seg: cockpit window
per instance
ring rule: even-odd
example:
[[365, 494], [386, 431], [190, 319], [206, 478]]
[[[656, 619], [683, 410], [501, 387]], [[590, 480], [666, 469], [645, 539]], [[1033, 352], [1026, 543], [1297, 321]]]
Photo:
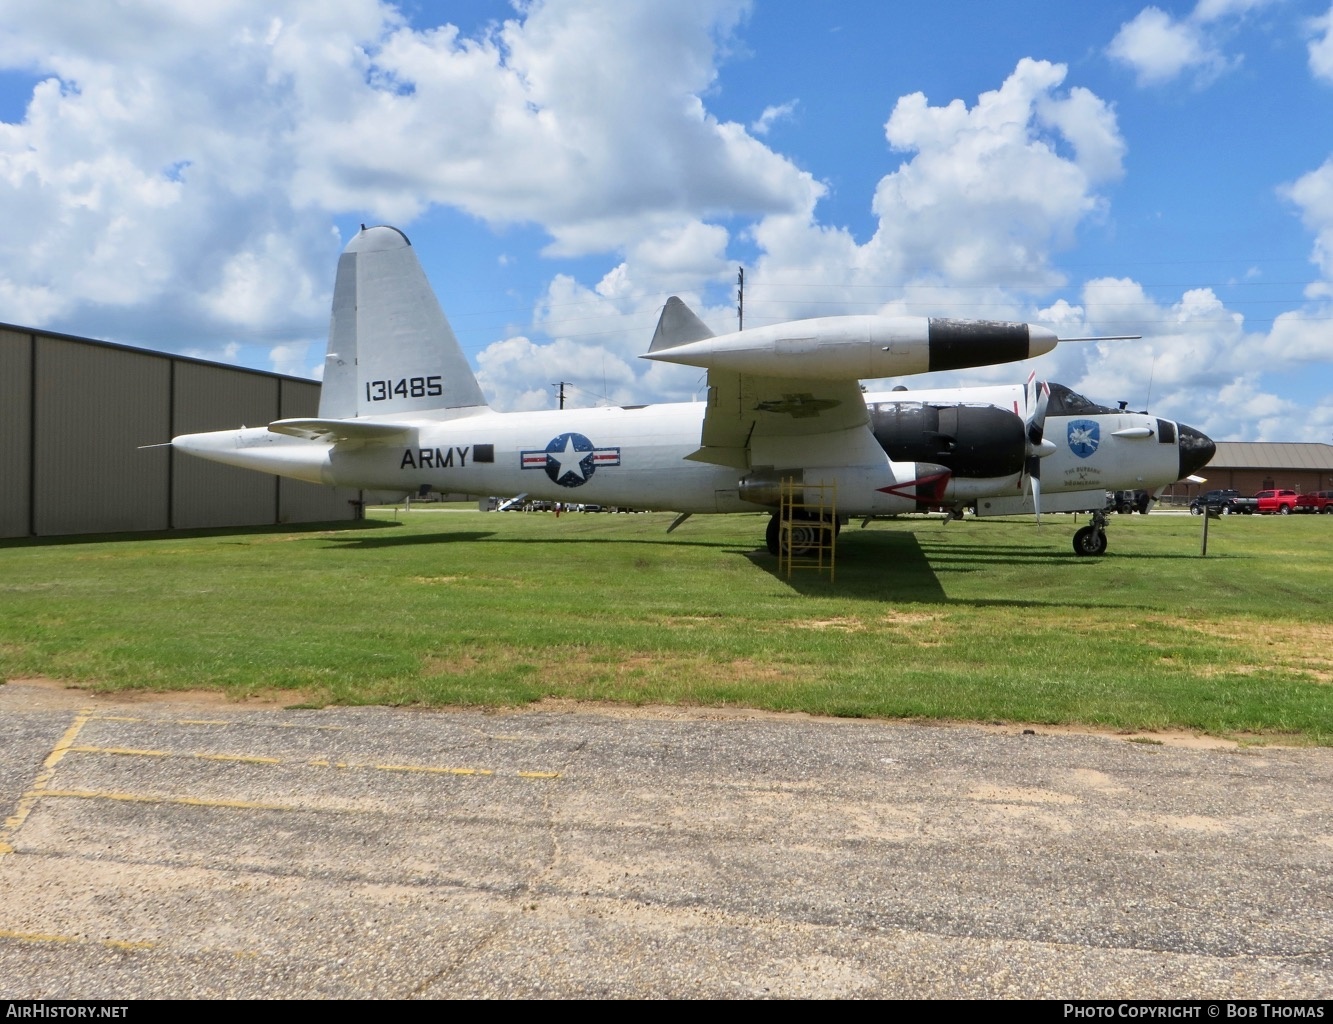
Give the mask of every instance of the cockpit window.
[[1050, 382], [1050, 397], [1047, 412], [1048, 416], [1081, 416], [1116, 413], [1120, 411], [1099, 405], [1061, 384]]

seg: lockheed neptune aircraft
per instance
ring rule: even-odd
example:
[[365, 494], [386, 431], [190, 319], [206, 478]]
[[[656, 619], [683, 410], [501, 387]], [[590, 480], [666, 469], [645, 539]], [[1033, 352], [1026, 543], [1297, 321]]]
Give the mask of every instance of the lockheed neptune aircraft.
[[770, 512], [769, 549], [786, 542], [797, 549], [809, 540], [795, 521], [782, 531], [779, 517], [810, 515], [779, 499], [780, 486], [837, 494], [830, 518], [841, 521], [945, 507], [992, 515], [1089, 510], [1095, 518], [1074, 540], [1079, 554], [1101, 554], [1106, 548], [1102, 510], [1106, 489], [1160, 489], [1208, 463], [1214, 444], [1200, 432], [1168, 420], [1097, 406], [1056, 384], [908, 393], [863, 394], [859, 380], [1010, 362], [1052, 351], [1059, 340], [1052, 331], [1029, 324], [914, 317], [846, 316], [797, 321], [716, 336], [676, 297], [667, 301], [646, 358], [706, 368], [706, 402], [500, 414], [490, 409], [405, 235], [393, 227], [362, 228], [339, 259], [318, 418], [280, 420], [263, 427], [177, 436], [174, 448], [206, 459], [317, 483], [375, 490], [529, 496], [535, 499], [699, 513]]

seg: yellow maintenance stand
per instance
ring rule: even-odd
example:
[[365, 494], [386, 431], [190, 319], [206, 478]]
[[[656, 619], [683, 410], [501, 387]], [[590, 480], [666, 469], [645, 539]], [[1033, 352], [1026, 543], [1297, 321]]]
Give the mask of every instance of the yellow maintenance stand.
[[780, 507], [779, 524], [779, 569], [790, 577], [795, 569], [811, 569], [828, 574], [832, 583], [835, 578], [836, 547], [838, 528], [836, 483], [803, 483], [791, 478], [782, 478], [779, 488]]

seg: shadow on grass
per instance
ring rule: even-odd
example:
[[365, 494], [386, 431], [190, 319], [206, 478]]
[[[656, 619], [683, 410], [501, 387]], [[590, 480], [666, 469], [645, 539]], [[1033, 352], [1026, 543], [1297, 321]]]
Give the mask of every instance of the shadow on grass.
[[389, 536], [347, 537], [338, 536], [330, 537], [325, 550], [362, 550], [484, 541], [496, 535], [490, 532], [473, 531], [467, 532], [441, 532], [436, 532]]
[[[1030, 597], [949, 597], [941, 583], [941, 578], [963, 573], [987, 572], [999, 565], [1060, 568], [1105, 564], [1103, 559], [1079, 557], [1072, 550], [1063, 553], [1013, 546], [997, 553], [994, 548], [958, 547], [951, 558], [938, 559], [934, 545], [921, 546], [913, 533], [878, 534], [848, 537], [839, 543], [834, 579], [812, 567], [798, 565], [789, 576], [776, 557], [763, 550], [732, 551], [803, 596], [837, 596], [884, 602], [947, 604], [963, 607], [1049, 610], [1054, 607], [1102, 612], [1115, 606], [1102, 597], [1082, 601], [1034, 599]], [[1125, 556], [1145, 560], [1183, 556], [1135, 555]]]
[[503, 545], [573, 546], [584, 547], [589, 545], [626, 547], [633, 546], [672, 547], [691, 547], [718, 550], [734, 547], [734, 541], [725, 540], [711, 541], [694, 541], [680, 540], [673, 537], [651, 538], [629, 538], [614, 536], [550, 537], [528, 537], [518, 538], [492, 532], [476, 532], [448, 533], [441, 532], [393, 537], [330, 538], [335, 549], [358, 548], [380, 548], [466, 541], [492, 541]]
[[767, 572], [799, 594], [810, 596], [834, 595], [872, 600], [946, 604], [949, 600], [916, 537], [906, 533], [878, 533], [839, 543], [834, 578], [812, 565], [797, 563], [790, 573], [766, 549], [734, 552], [749, 560], [757, 569]]
[[[1149, 562], [1186, 559], [1195, 560], [1200, 558], [1198, 551], [1166, 552], [1118, 552], [1109, 547], [1106, 556], [1084, 557], [1075, 554], [1071, 546], [1063, 550], [1014, 545], [993, 546], [940, 544], [928, 543], [924, 550], [931, 561], [965, 561], [980, 564], [1026, 564], [1067, 565], [1073, 563], [1091, 565], [1103, 564], [1107, 561], [1131, 560]], [[1239, 557], [1222, 555], [1208, 557]]]
[[373, 531], [396, 528], [401, 524], [374, 520], [353, 521], [340, 520], [329, 522], [164, 530], [160, 531], [88, 534], [0, 539], [0, 549], [28, 547], [135, 542], [158, 540], [309, 534]]

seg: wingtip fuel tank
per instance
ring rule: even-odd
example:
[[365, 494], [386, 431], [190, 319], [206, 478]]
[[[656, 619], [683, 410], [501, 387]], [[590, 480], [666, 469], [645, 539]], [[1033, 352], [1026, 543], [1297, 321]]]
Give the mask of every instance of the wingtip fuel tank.
[[1060, 339], [1049, 329], [1024, 323], [940, 318], [859, 315], [818, 318], [765, 326], [741, 332], [705, 338], [646, 353], [642, 358], [718, 370], [766, 376], [834, 380], [878, 378], [1006, 363], [1044, 354], [1054, 349]]

